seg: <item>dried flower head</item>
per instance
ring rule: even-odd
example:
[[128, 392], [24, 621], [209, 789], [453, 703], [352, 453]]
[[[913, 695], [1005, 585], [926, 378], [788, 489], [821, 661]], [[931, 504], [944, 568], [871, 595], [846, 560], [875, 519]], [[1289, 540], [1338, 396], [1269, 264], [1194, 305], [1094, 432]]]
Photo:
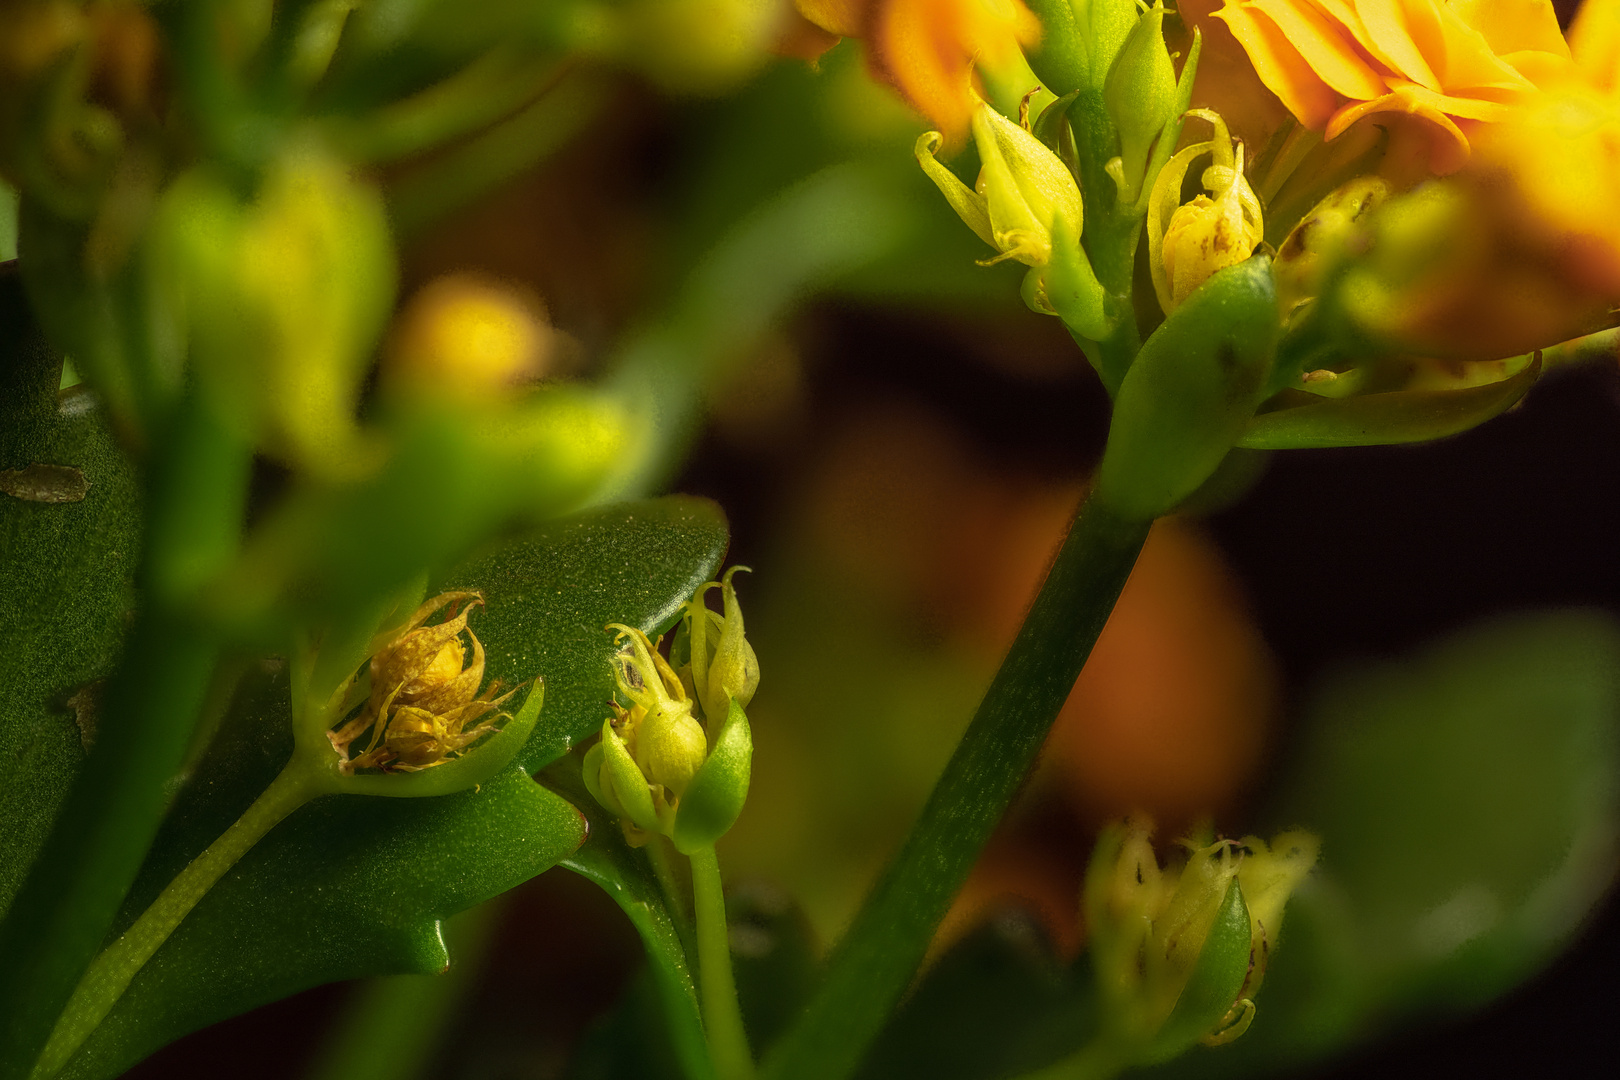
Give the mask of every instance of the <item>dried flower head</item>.
[[[485, 649], [466, 623], [472, 606], [484, 603], [477, 591], [451, 591], [425, 601], [403, 626], [386, 632], [375, 639], [369, 663], [369, 695], [357, 715], [328, 734], [346, 775], [359, 768], [377, 768], [386, 771], [418, 771], [450, 760], [497, 727], [507, 714], [497, 711], [513, 692], [498, 697], [498, 679], [480, 691], [485, 669]], [[350, 747], [369, 729], [373, 734], [363, 754], [350, 758]], [[429, 625], [428, 620], [447, 606], [451, 609], [443, 621]]]

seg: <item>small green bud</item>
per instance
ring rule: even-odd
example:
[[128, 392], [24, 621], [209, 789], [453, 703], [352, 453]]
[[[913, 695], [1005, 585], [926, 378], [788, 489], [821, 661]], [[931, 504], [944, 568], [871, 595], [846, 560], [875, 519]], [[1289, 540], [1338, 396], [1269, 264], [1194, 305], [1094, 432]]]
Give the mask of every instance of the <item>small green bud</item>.
[[1279, 320], [1268, 256], [1258, 255], [1209, 277], [1149, 338], [1125, 375], [1115, 402], [1107, 445], [1093, 495], [1125, 518], [1144, 521], [1171, 511], [1199, 487], [1213, 472], [1241, 436], [1265, 394], [1279, 334]]
[[341, 163], [309, 150], [287, 154], [272, 165], [252, 200], [243, 202], [223, 178], [199, 169], [177, 179], [162, 197], [153, 222], [155, 265], [173, 303], [186, 313], [191, 365], [201, 386], [223, 418], [251, 434], [263, 448], [292, 463], [331, 473], [351, 465], [357, 440], [354, 413], [374, 344], [392, 305], [396, 269], [385, 209], [378, 191], [353, 179]]
[[1062, 219], [1077, 237], [1083, 229], [1083, 204], [1076, 180], [1059, 157], [1028, 131], [981, 101], [973, 114], [972, 129], [981, 160], [981, 173], [976, 189], [970, 189], [934, 157], [944, 140], [940, 132], [929, 132], [918, 139], [914, 151], [920, 165], [968, 226], [1000, 252], [983, 265], [1013, 259], [1033, 267], [1043, 267], [1051, 260], [1053, 220]]
[[1027, 53], [1028, 63], [1044, 85], [1059, 96], [1079, 89], [1101, 90], [1115, 60], [1139, 20], [1135, 0], [1027, 0], [1027, 5], [1043, 24], [1040, 45]]
[[713, 749], [682, 797], [672, 839], [678, 851], [685, 853], [711, 845], [731, 828], [743, 808], [750, 783], [752, 746], [750, 725], [739, 702], [733, 698], [729, 703], [727, 719], [715, 741]]
[[1142, 14], [1108, 71], [1103, 98], [1119, 134], [1121, 154], [1116, 180], [1123, 203], [1134, 203], [1144, 183], [1148, 161], [1154, 145], [1174, 116], [1177, 96], [1177, 79], [1163, 33], [1164, 6], [1160, 0]]
[[680, 678], [641, 631], [615, 623], [622, 639], [628, 639], [628, 648], [615, 658], [615, 672], [619, 691], [635, 704], [624, 715], [629, 718], [626, 741], [647, 783], [664, 787], [672, 803], [683, 793], [705, 758], [707, 746], [702, 727], [695, 718]]
[[[719, 582], [708, 582], [700, 587], [686, 606], [681, 629], [690, 655], [690, 671], [696, 697], [709, 724], [728, 722], [731, 701], [746, 708], [756, 691], [760, 676], [757, 658], [745, 635], [743, 620], [732, 579], [736, 572], [750, 570], [741, 566], [729, 569]], [[721, 588], [724, 614], [716, 614], [705, 605], [704, 598], [711, 588]]]

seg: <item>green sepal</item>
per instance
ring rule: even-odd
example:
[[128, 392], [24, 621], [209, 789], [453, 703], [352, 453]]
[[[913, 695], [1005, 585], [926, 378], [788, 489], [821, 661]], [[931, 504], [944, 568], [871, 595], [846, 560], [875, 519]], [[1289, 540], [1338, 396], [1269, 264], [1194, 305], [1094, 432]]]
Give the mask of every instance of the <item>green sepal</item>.
[[1074, 90], [1058, 98], [1041, 111], [1031, 130], [1033, 135], [1058, 156], [1077, 178], [1080, 174], [1077, 149], [1072, 126], [1068, 120], [1069, 109], [1079, 97], [1080, 91]]
[[610, 720], [604, 720], [600, 745], [603, 750], [603, 770], [598, 782], [611, 788], [611, 794], [625, 815], [634, 825], [652, 832], [662, 832], [661, 824], [645, 777], [630, 754], [622, 738], [614, 731]]
[[[1046, 302], [1073, 334], [1094, 341], [1102, 340], [1112, 332], [1115, 320], [1110, 317], [1108, 296], [1097, 277], [1074, 229], [1067, 221], [1060, 218], [1054, 221], [1052, 231], [1052, 256], [1043, 276], [1038, 279], [1044, 290]], [[1036, 268], [1029, 273], [1032, 280], [1040, 269]]]
[[1127, 372], [1116, 398], [1110, 432], [1093, 497], [1121, 516], [1133, 520], [1148, 520], [1170, 511], [1194, 492], [1214, 471], [1243, 434], [1263, 398], [1280, 330], [1269, 256], [1262, 254], [1210, 276], [1150, 337]]
[[1252, 418], [1237, 445], [1252, 449], [1284, 449], [1406, 444], [1436, 440], [1463, 432], [1499, 415], [1521, 400], [1542, 371], [1539, 356], [1520, 373], [1495, 383], [1455, 390], [1397, 391], [1337, 399], [1323, 398], [1300, 391], [1289, 391], [1278, 397], [1285, 406]]
[[588, 792], [597, 804], [616, 816], [623, 817], [624, 811], [612, 794], [611, 790], [603, 787], [600, 782], [603, 757], [602, 743], [599, 741], [586, 751], [581, 770], [581, 777]]
[[1161, 0], [1141, 15], [1108, 72], [1104, 87], [1104, 100], [1119, 135], [1121, 152], [1122, 202], [1134, 203], [1143, 187], [1147, 186], [1147, 165], [1155, 143], [1174, 116], [1178, 89], [1175, 71], [1163, 35], [1164, 8]]
[[1170, 116], [1159, 136], [1147, 165], [1133, 212], [1137, 216], [1145, 214], [1154, 182], [1175, 151], [1181, 135], [1186, 113], [1190, 109], [1192, 93], [1201, 55], [1202, 37], [1200, 28], [1194, 26], [1192, 42], [1177, 83], [1174, 101]]
[[750, 781], [752, 748], [750, 725], [742, 708], [734, 699], [730, 704], [727, 718], [710, 752], [681, 799], [675, 822], [673, 841], [677, 850], [685, 854], [711, 845], [729, 830], [740, 814], [746, 799]]
[[1133, 0], [1027, 0], [1027, 5], [1042, 23], [1042, 35], [1038, 46], [1026, 51], [1027, 61], [1042, 84], [1059, 96], [1083, 89], [1101, 89], [1115, 58], [1138, 20], [1138, 10]]
[[349, 793], [393, 797], [415, 797], [443, 795], [479, 786], [489, 780], [511, 763], [523, 747], [538, 721], [544, 699], [544, 682], [536, 678], [522, 706], [497, 732], [464, 751], [459, 757], [417, 772], [382, 775], [358, 775], [335, 778], [335, 790]]
[[1230, 882], [1197, 961], [1170, 1015], [1137, 1059], [1142, 1064], [1162, 1062], [1180, 1055], [1202, 1038], [1219, 1029], [1242, 989], [1251, 964], [1252, 935], [1248, 909], [1238, 881], [1235, 876]]

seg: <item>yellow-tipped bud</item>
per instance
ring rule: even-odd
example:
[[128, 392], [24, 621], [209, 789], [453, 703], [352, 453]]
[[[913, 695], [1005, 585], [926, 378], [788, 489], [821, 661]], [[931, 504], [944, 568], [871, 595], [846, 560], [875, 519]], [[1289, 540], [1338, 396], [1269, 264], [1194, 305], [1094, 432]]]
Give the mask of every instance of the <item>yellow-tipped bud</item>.
[[404, 397], [452, 405], [476, 405], [501, 398], [522, 384], [535, 381], [547, 373], [555, 346], [555, 334], [538, 304], [511, 289], [467, 275], [451, 275], [436, 279], [415, 295], [401, 316], [381, 373], [385, 388]]

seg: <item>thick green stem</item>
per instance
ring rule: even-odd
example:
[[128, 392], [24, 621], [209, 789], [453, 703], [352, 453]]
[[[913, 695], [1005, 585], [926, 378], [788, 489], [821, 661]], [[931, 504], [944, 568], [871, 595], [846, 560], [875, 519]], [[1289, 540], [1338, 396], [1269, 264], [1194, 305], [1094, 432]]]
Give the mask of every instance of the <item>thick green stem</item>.
[[133, 978], [219, 879], [274, 826], [307, 801], [329, 789], [321, 772], [297, 755], [238, 820], [178, 874], [130, 928], [96, 958], [76, 988], [32, 1074], [33, 1080], [47, 1080], [61, 1069], [122, 996]]
[[220, 656], [216, 637], [190, 619], [185, 608], [193, 590], [233, 556], [240, 531], [251, 453], [191, 394], [156, 432], [143, 557], [139, 617], [129, 632], [125, 653], [103, 696], [108, 705], [97, 742], [50, 835], [0, 929], [0, 1080], [19, 1080], [30, 1073], [64, 1005], [99, 950], [156, 833], [167, 804], [166, 785], [181, 769]]
[[1052, 1065], [1017, 1078], [1017, 1080], [1110, 1080], [1125, 1070], [1129, 1063], [1129, 1055], [1115, 1040], [1107, 1038], [1097, 1038], [1074, 1054]]
[[720, 874], [715, 849], [708, 845], [690, 853], [699, 964], [699, 986], [704, 1024], [711, 1055], [719, 1080], [750, 1080], [755, 1072], [741, 1016], [732, 968], [728, 927]]
[[1082, 509], [1012, 647], [900, 853], [893, 860], [830, 959], [825, 979], [793, 1028], [772, 1048], [764, 1074], [772, 1080], [838, 1080], [850, 1076], [920, 965], [938, 925], [1032, 763], [1108, 617], [1146, 537], [1150, 523], [1123, 519], [1102, 505], [1089, 501]]

